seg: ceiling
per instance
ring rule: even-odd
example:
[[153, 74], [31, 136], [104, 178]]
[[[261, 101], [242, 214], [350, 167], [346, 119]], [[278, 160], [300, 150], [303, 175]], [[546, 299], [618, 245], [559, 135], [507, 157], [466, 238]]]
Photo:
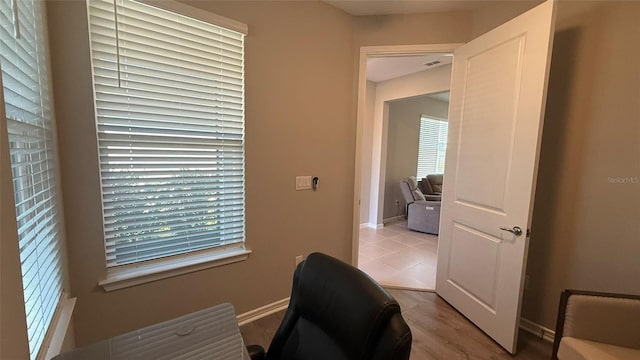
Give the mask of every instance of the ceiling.
[[442, 102], [449, 103], [450, 93], [449, 91], [440, 92], [427, 94], [426, 94], [398, 99], [392, 101], [393, 104], [398, 104], [401, 106], [405, 106], [408, 104], [410, 104], [419, 99], [430, 99], [437, 100]]
[[[409, 14], [416, 13], [453, 11], [468, 11], [487, 6], [503, 3], [507, 0], [500, 1], [470, 0], [371, 0], [323, 0], [326, 2], [352, 15], [360, 16], [367, 15]], [[519, 0], [508, 0], [509, 1], [521, 1]]]
[[[449, 54], [444, 54], [435, 53], [431, 54], [414, 56], [402, 56], [369, 58], [367, 61], [367, 81], [379, 82], [414, 73], [425, 70], [430, 69], [449, 64], [451, 64], [453, 57]], [[430, 66], [424, 64], [438, 62], [438, 64]]]
[[436, 93], [426, 95], [426, 97], [449, 103], [450, 93], [449, 91], [448, 91], [444, 92]]

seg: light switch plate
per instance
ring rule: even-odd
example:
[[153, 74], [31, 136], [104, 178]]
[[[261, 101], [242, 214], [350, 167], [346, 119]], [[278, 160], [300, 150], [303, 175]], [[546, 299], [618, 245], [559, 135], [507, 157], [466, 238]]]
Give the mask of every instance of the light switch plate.
[[312, 188], [312, 177], [310, 176], [297, 176], [296, 179], [296, 190], [308, 190]]

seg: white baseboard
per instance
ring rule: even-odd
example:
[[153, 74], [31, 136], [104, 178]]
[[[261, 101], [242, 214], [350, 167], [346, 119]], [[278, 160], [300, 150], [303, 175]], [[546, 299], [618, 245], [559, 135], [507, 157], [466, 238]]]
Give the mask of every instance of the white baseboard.
[[405, 216], [404, 215], [400, 215], [394, 217], [383, 219], [383, 224], [387, 224], [395, 222], [403, 221], [405, 220]]
[[363, 228], [380, 229], [384, 227], [384, 224], [366, 223], [361, 223], [360, 226], [361, 230]]
[[520, 318], [520, 329], [521, 329], [539, 337], [549, 342], [553, 343], [555, 335], [555, 331], [551, 330], [524, 318]]
[[272, 314], [285, 309], [288, 308], [290, 297], [283, 299], [275, 302], [244, 313], [237, 316], [237, 320], [239, 325], [241, 326]]
[[[289, 304], [290, 299], [289, 297], [244, 313], [237, 316], [237, 321], [240, 326], [247, 324], [287, 308]], [[556, 332], [524, 318], [520, 318], [520, 329], [524, 330], [549, 342], [553, 343]]]

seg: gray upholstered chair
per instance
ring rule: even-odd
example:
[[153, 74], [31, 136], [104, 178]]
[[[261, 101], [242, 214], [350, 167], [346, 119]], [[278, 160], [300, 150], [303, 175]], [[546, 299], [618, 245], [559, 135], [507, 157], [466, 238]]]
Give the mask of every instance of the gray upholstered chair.
[[443, 174], [430, 174], [425, 177], [420, 181], [418, 182], [418, 186], [424, 195], [426, 200], [435, 201], [441, 201], [443, 184]]
[[561, 294], [552, 358], [556, 360], [623, 360], [640, 359], [640, 296], [570, 290], [566, 290]]
[[407, 221], [407, 225], [409, 229], [426, 233], [434, 234], [438, 234], [439, 230], [440, 209], [441, 201], [433, 201], [427, 200], [418, 186], [415, 177], [411, 176], [401, 180], [399, 185], [406, 203]]

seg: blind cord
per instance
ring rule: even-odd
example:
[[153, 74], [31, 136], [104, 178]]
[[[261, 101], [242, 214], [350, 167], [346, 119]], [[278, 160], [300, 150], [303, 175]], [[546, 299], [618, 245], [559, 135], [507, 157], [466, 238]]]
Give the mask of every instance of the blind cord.
[[14, 30], [14, 35], [15, 39], [20, 39], [21, 37], [20, 33], [19, 16], [18, 8], [17, 4], [17, 0], [13, 0], [12, 3], [13, 16]]
[[[116, 49], [116, 58], [117, 72], [118, 88], [122, 88], [121, 80], [120, 59], [119, 33], [118, 11], [117, 7], [116, 0], [113, 1], [114, 9], [114, 22]], [[13, 0], [16, 1], [18, 0]]]

